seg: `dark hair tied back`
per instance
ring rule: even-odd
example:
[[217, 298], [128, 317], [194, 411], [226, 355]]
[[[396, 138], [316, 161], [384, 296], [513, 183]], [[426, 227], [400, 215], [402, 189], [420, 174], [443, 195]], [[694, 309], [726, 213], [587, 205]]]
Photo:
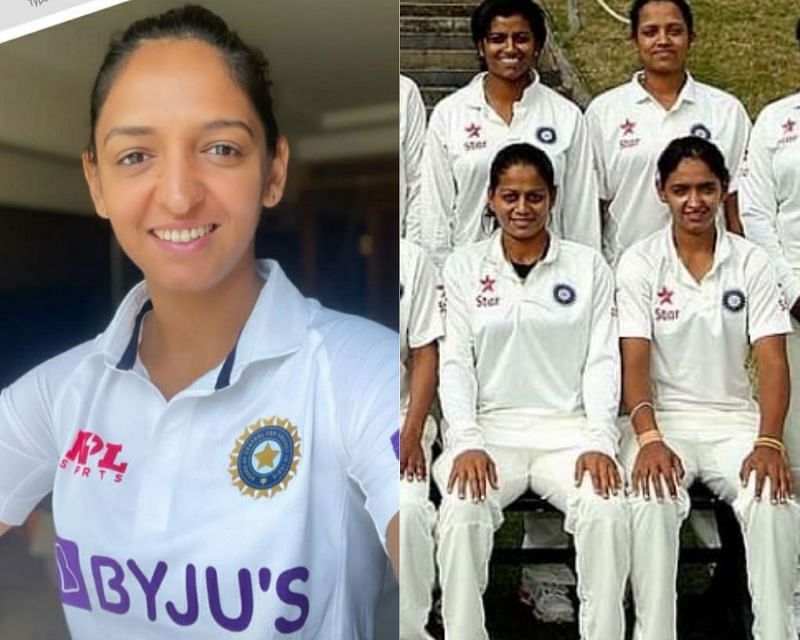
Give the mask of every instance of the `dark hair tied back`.
[[703, 138], [695, 136], [682, 137], [671, 141], [661, 154], [658, 160], [657, 167], [659, 180], [662, 187], [666, 184], [671, 174], [675, 171], [682, 160], [687, 159], [696, 159], [705, 163], [714, 175], [718, 178], [724, 189], [729, 185], [730, 177], [724, 158], [717, 146]]
[[91, 160], [96, 161], [95, 130], [99, 115], [114, 82], [129, 57], [146, 41], [169, 39], [197, 40], [209, 44], [218, 50], [228, 66], [232, 79], [249, 97], [265, 128], [267, 149], [270, 154], [274, 153], [279, 133], [273, 110], [267, 60], [259, 50], [248, 45], [218, 16], [205, 8], [195, 5], [187, 5], [166, 12], [160, 15], [146, 18], [132, 23], [122, 35], [113, 38], [95, 80], [91, 95], [90, 112], [90, 138], [87, 150]]
[[631, 38], [636, 38], [640, 22], [640, 15], [643, 8], [652, 2], [668, 2], [673, 4], [679, 9], [687, 28], [689, 34], [694, 36], [693, 19], [693, 14], [690, 6], [687, 0], [634, 0], [629, 11], [629, 16], [631, 28]]

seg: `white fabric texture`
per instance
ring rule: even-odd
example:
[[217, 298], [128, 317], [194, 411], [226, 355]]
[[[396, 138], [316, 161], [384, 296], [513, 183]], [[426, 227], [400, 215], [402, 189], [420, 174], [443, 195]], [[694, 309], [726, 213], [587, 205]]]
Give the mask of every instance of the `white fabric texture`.
[[695, 281], [678, 257], [670, 225], [630, 247], [623, 256], [617, 268], [617, 297], [621, 338], [633, 337], [651, 340], [651, 376], [656, 407], [662, 410], [689, 411], [703, 408], [718, 411], [755, 411], [746, 364], [750, 345], [762, 337], [789, 333], [791, 329], [785, 298], [777, 282], [775, 271], [763, 249], [736, 235], [718, 229], [713, 266], [700, 282]]
[[582, 640], [621, 640], [624, 636], [623, 599], [629, 570], [629, 516], [626, 500], [619, 495], [604, 499], [596, 494], [587, 474], [579, 488], [574, 485], [575, 462], [583, 450], [577, 446], [557, 450], [542, 450], [488, 446], [488, 453], [497, 466], [500, 490], [489, 490], [486, 502], [478, 503], [445, 492], [454, 457], [452, 451], [446, 451], [434, 465], [434, 477], [444, 497], [440, 508], [437, 552], [442, 590], [442, 609], [446, 640], [488, 640], [482, 598], [488, 582], [488, 566], [493, 544], [494, 531], [503, 523], [502, 509], [530, 488], [565, 514], [565, 529], [574, 535], [580, 606], [579, 627]]
[[548, 252], [523, 281], [503, 255], [499, 230], [489, 240], [456, 250], [448, 260], [443, 273], [447, 304], [445, 337], [441, 344], [440, 393], [444, 415], [449, 426], [446, 445], [455, 452], [484, 447], [486, 443], [524, 447], [557, 448], [565, 446], [561, 425], [583, 428], [579, 441], [586, 450], [598, 450], [614, 456], [617, 450], [617, 430], [615, 424], [619, 395], [619, 357], [612, 273], [596, 250], [551, 236]]
[[399, 78], [399, 102], [400, 106], [399, 119], [400, 150], [399, 167], [400, 195], [400, 230], [401, 236], [419, 244], [421, 233], [420, 199], [421, 165], [426, 123], [426, 109], [420, 92], [413, 80], [401, 74]]
[[625, 249], [663, 226], [669, 219], [668, 207], [657, 197], [656, 182], [658, 157], [672, 139], [696, 134], [709, 140], [720, 149], [732, 177], [728, 192], [735, 193], [738, 188], [737, 177], [751, 126], [749, 116], [740, 101], [730, 94], [697, 81], [689, 74], [675, 104], [668, 111], [640, 84], [641, 72], [637, 72], [630, 81], [595, 97], [586, 111], [587, 128], [593, 149], [601, 199], [609, 202], [608, 216], [603, 228], [603, 252], [610, 264], [615, 265]]
[[527, 142], [544, 150], [553, 164], [558, 192], [549, 227], [559, 236], [600, 249], [600, 224], [596, 184], [589, 141], [582, 115], [577, 106], [542, 84], [537, 74], [514, 107], [511, 123], [507, 124], [487, 103], [484, 92], [485, 73], [479, 73], [470, 83], [439, 102], [431, 114], [423, 155], [422, 186], [422, 243], [439, 269], [452, 249], [486, 238], [484, 219], [491, 162], [500, 149], [512, 143]]
[[[739, 476], [742, 463], [751, 450], [758, 431], [758, 415], [731, 412], [730, 416], [687, 415], [680, 412], [660, 412], [656, 418], [666, 443], [680, 458], [686, 473], [677, 501], [667, 499], [659, 503], [654, 497], [647, 501], [641, 496], [630, 496], [632, 551], [631, 580], [637, 613], [633, 640], [676, 640], [676, 584], [680, 525], [689, 514], [690, 500], [686, 490], [697, 479], [732, 506], [742, 529], [745, 542], [749, 587], [753, 602], [753, 637], [759, 640], [796, 640], [792, 607], [796, 559], [800, 550], [800, 539], [797, 534], [800, 523], [800, 509], [794, 499], [783, 505], [772, 505], [769, 499], [769, 481], [765, 485], [762, 500], [757, 502], [754, 495], [755, 481], [752, 476], [747, 488], [743, 488]], [[622, 464], [631, 472], [639, 448], [629, 430], [623, 442]]]

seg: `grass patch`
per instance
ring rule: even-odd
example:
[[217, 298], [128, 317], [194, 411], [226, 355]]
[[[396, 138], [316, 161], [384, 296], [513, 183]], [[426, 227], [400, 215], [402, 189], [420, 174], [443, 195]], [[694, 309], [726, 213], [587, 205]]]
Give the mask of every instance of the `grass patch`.
[[[692, 4], [695, 18], [696, 40], [689, 57], [689, 68], [695, 78], [734, 94], [741, 100], [751, 116], [755, 117], [764, 105], [778, 98], [797, 91], [800, 81], [798, 66], [800, 59], [794, 37], [795, 25], [800, 13], [796, 0], [772, 0], [755, 3], [750, 0], [695, 0]], [[578, 34], [569, 36], [567, 22], [567, 0], [541, 0], [553, 19], [557, 39], [593, 95], [625, 82], [638, 67], [637, 58], [628, 37], [629, 26], [615, 20], [605, 12], [595, 0], [579, 0], [583, 28]], [[606, 0], [616, 12], [626, 15], [630, 3], [626, 0]]]

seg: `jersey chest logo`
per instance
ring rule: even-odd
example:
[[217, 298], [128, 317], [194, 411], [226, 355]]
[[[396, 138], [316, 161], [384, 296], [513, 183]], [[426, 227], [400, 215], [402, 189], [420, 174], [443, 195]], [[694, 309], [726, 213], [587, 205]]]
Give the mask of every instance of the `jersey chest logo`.
[[798, 136], [795, 130], [797, 123], [789, 117], [786, 122], [781, 125], [782, 129], [782, 133], [781, 137], [778, 141], [779, 146], [791, 143], [797, 140]]
[[232, 484], [238, 488], [241, 494], [256, 498], [271, 497], [285, 489], [296, 474], [301, 455], [300, 445], [301, 441], [297, 428], [289, 420], [273, 417], [266, 419], [261, 419], [246, 427], [237, 440], [230, 457], [229, 472], [232, 478]]
[[705, 125], [701, 123], [697, 123], [692, 126], [690, 130], [690, 135], [701, 138], [705, 140], [711, 140], [712, 135], [710, 129]]
[[724, 292], [722, 299], [723, 307], [727, 310], [734, 313], [738, 313], [744, 308], [746, 301], [745, 294], [739, 289], [729, 289]]
[[476, 307], [480, 308], [489, 307], [493, 307], [499, 305], [500, 299], [498, 295], [485, 295], [489, 293], [494, 294], [495, 292], [496, 279], [491, 278], [487, 273], [479, 282], [481, 289], [475, 300]]
[[59, 468], [70, 472], [74, 475], [83, 478], [94, 478], [100, 481], [108, 481], [116, 483], [122, 482], [128, 467], [128, 463], [121, 460], [123, 445], [114, 443], [106, 442], [97, 434], [87, 430], [79, 430], [69, 450], [65, 452], [59, 464]]
[[556, 302], [565, 306], [571, 305], [576, 300], [576, 293], [574, 288], [567, 284], [556, 284], [553, 290], [553, 296]]
[[675, 292], [664, 285], [655, 293], [658, 299], [657, 307], [655, 309], [655, 320], [660, 322], [665, 321], [676, 321], [679, 317], [679, 309], [674, 308], [673, 297]]
[[549, 126], [540, 126], [536, 131], [536, 137], [538, 141], [544, 144], [554, 144], [557, 140], [557, 135], [556, 131], [553, 127]]
[[463, 128], [467, 135], [467, 139], [464, 143], [464, 147], [465, 151], [477, 150], [486, 148], [487, 142], [481, 139], [481, 126], [474, 122]]
[[639, 145], [642, 139], [635, 135], [636, 122], [632, 121], [627, 117], [624, 122], [618, 126], [622, 133], [619, 142], [620, 149], [631, 148]]

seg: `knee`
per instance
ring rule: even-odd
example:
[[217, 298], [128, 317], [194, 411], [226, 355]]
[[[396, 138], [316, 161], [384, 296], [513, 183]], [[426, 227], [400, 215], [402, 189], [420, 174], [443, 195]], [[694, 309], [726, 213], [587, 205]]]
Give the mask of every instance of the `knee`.
[[443, 499], [440, 509], [439, 522], [440, 529], [445, 529], [449, 527], [459, 525], [482, 524], [491, 525], [493, 521], [492, 512], [492, 507], [488, 501], [477, 502], [448, 495]]

